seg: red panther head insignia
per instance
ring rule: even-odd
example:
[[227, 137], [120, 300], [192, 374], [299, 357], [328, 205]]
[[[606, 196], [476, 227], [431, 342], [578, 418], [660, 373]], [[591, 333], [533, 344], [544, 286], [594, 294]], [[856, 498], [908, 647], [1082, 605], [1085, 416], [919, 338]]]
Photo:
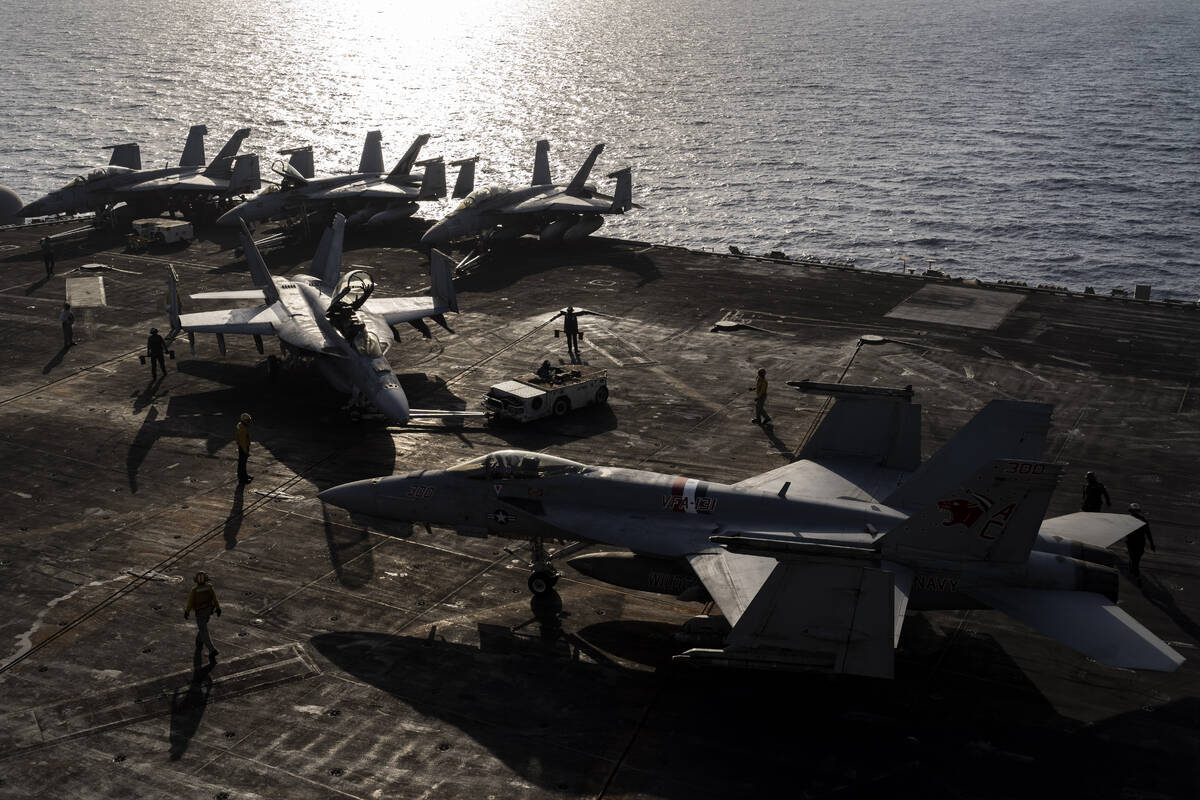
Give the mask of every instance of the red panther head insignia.
[[985, 507], [973, 501], [964, 499], [939, 500], [936, 506], [949, 513], [949, 518], [941, 523], [945, 526], [962, 525], [970, 528], [984, 513]]

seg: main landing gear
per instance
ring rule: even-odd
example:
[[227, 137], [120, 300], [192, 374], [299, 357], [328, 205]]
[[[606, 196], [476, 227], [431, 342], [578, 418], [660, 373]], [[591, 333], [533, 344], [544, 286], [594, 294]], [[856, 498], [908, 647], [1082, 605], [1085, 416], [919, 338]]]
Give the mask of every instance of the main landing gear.
[[531, 550], [531, 566], [532, 572], [527, 583], [532, 594], [538, 597], [544, 596], [553, 592], [554, 587], [561, 576], [554, 566], [551, 560], [564, 558], [573, 554], [588, 546], [589, 542], [576, 542], [558, 550], [551, 556], [546, 553], [543, 540], [540, 536], [530, 540]]

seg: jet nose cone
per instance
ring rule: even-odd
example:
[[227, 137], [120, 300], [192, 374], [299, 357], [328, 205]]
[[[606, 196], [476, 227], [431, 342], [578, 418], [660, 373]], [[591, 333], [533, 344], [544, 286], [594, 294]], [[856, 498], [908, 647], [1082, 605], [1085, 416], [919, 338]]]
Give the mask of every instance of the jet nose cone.
[[21, 207], [17, 212], [17, 216], [24, 218], [31, 218], [45, 216], [44, 205], [41, 200], [36, 200]]
[[404, 425], [409, 421], [410, 411], [406, 396], [401, 388], [397, 387], [380, 390], [375, 396], [372, 401], [376, 406], [393, 424]]
[[231, 209], [218, 217], [216, 221], [218, 225], [226, 225], [230, 226], [237, 225], [239, 220], [242, 219], [243, 211], [240, 206]]
[[378, 479], [367, 479], [335, 486], [318, 493], [317, 497], [326, 503], [343, 508], [351, 512], [375, 515], [377, 511], [377, 485]]
[[421, 243], [427, 245], [445, 244], [451, 239], [449, 227], [444, 221], [436, 224], [427, 231], [421, 238]]

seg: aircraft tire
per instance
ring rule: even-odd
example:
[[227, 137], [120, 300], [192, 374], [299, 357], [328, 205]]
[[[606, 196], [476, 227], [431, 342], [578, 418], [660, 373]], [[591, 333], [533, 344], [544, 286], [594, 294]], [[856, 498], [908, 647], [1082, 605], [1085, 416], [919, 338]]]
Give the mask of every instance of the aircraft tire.
[[267, 359], [268, 377], [272, 382], [278, 380], [280, 369], [280, 363], [278, 358], [271, 354]]
[[534, 595], [539, 596], [549, 593], [553, 588], [557, 581], [557, 576], [550, 572], [540, 571], [534, 571], [528, 579], [528, 586], [530, 590]]
[[595, 397], [595, 404], [603, 405], [608, 402], [609, 394], [608, 390], [606, 386], [601, 386], [597, 391]]
[[560, 397], [555, 400], [553, 407], [553, 412], [555, 416], [562, 416], [569, 412], [571, 408], [570, 400], [566, 397]]

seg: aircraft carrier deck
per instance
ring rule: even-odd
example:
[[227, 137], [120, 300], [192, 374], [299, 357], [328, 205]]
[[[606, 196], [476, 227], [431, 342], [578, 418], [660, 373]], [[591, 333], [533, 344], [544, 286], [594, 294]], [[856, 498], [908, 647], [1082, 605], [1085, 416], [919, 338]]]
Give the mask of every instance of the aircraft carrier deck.
[[[164, 264], [175, 264], [186, 292], [249, 288], [249, 277], [228, 232], [173, 249], [130, 254], [116, 235], [99, 233], [58, 246], [56, 275], [44, 278], [38, 240], [73, 223], [0, 229], [2, 350], [0, 502], [0, 798], [387, 798], [1070, 797], [1183, 798], [1200, 796], [1200, 484], [1195, 477], [1200, 445], [1200, 308], [715, 254], [601, 239], [567, 251], [520, 244], [456, 281], [462, 312], [428, 341], [412, 330], [388, 354], [415, 408], [474, 408], [489, 385], [567, 356], [553, 316], [568, 303], [584, 309], [582, 359], [608, 369], [612, 402], [522, 427], [487, 427], [479, 420], [394, 427], [350, 420], [316, 371], [296, 370], [273, 383], [251, 341], [232, 337], [224, 359], [212, 337], [199, 336], [197, 357], [178, 339], [166, 379], [155, 386], [138, 358], [152, 324], [166, 331]], [[565, 569], [556, 598], [532, 604], [526, 586], [528, 544], [383, 523], [367, 528], [315, 499], [316, 491], [347, 480], [448, 464], [504, 447], [538, 449], [585, 462], [634, 466], [730, 482], [782, 465], [802, 446], [824, 403], [786, 388], [792, 378], [914, 388], [924, 413], [926, 455], [993, 397], [1033, 399], [1057, 404], [1047, 457], [1070, 464], [1049, 513], [1077, 511], [1084, 471], [1096, 470], [1119, 511], [1134, 500], [1147, 509], [1158, 550], [1145, 556], [1140, 589], [1122, 572], [1121, 605], [1189, 659], [1175, 674], [1109, 670], [993, 611], [910, 614], [899, 646], [896, 680], [678, 669], [673, 631], [702, 606], [601, 585]], [[391, 239], [348, 236], [345, 264], [370, 267], [382, 295], [418, 293], [428, 282], [415, 224]], [[225, 613], [210, 626], [221, 653], [215, 668], [192, 670], [194, 624], [181, 617], [192, 573], [210, 572]], [[254, 415], [253, 483], [240, 491], [235, 480], [234, 422], [243, 410]], [[751, 425], [753, 372], [768, 368], [773, 428]], [[277, 273], [306, 267], [316, 241], [266, 251]], [[77, 346], [61, 352], [58, 315], [66, 291], [75, 299]]]

